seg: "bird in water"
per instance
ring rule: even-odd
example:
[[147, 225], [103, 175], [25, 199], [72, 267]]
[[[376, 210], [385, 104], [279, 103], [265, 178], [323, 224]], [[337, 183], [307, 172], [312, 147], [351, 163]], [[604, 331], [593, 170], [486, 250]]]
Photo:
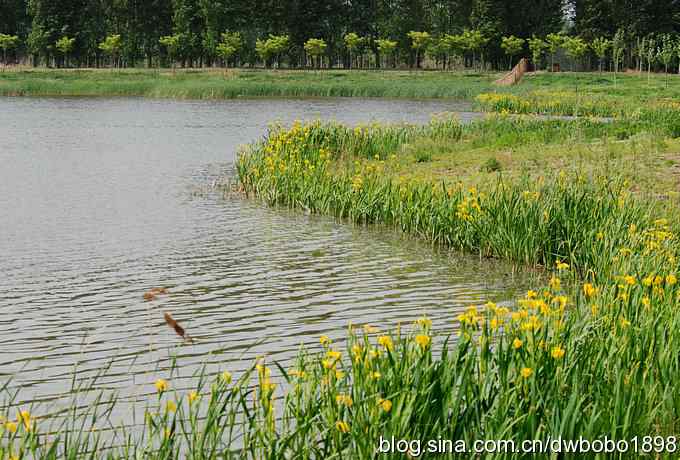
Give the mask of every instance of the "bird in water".
[[194, 341], [186, 332], [184, 328], [172, 317], [170, 313], [166, 312], [164, 314], [164, 318], [169, 327], [171, 327], [176, 333], [179, 336], [188, 342], [193, 343]]
[[143, 294], [143, 298], [147, 301], [151, 301], [155, 299], [158, 295], [166, 294], [168, 293], [167, 289], [163, 287], [158, 287], [160, 288], [153, 288]]

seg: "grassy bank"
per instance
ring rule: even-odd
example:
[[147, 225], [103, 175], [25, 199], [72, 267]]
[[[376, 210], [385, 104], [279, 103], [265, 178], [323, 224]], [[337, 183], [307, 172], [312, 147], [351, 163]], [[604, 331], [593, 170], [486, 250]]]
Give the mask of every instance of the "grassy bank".
[[[557, 114], [615, 115], [628, 108], [651, 102], [656, 104], [676, 100], [680, 95], [680, 78], [674, 75], [662, 76], [619, 75], [616, 79], [611, 74], [581, 73], [541, 73], [527, 76], [520, 85], [513, 87], [498, 87], [491, 84], [501, 74], [468, 72], [402, 71], [354, 71], [332, 70], [321, 71], [255, 70], [176, 70], [91, 70], [26, 69], [0, 70], [0, 95], [27, 96], [129, 96], [195, 99], [226, 99], [240, 97], [381, 97], [408, 98], [448, 98], [472, 101], [480, 94], [488, 93], [511, 94], [522, 98], [505, 102], [501, 108], [522, 113], [538, 111]], [[480, 107], [493, 109], [497, 101], [480, 99]]]
[[227, 99], [239, 97], [377, 97], [410, 98], [449, 98], [469, 100], [477, 94], [489, 88], [495, 74], [420, 72], [387, 71], [381, 72], [349, 71], [279, 71], [251, 70], [206, 71], [132, 70], [114, 71], [108, 70], [25, 70], [0, 72], [0, 95], [35, 96], [137, 96], [161, 98], [198, 99]]
[[[451, 337], [436, 336], [427, 317], [393, 331], [370, 325], [349, 326], [346, 344], [339, 346], [320, 336], [321, 352], [302, 352], [287, 369], [261, 360], [234, 383], [229, 374], [202, 379], [194, 392], [175, 392], [172, 379], [156, 381], [157, 395], [148, 401], [143, 430], [112, 427], [105, 412], [76, 414], [61, 426], [14, 406], [5, 416], [0, 455], [28, 458], [93, 457], [124, 458], [404, 458], [378, 452], [381, 437], [411, 440], [412, 455], [427, 458], [480, 458], [471, 450], [475, 440], [543, 440], [550, 438], [627, 441], [628, 452], [601, 454], [598, 458], [633, 458], [635, 442], [639, 453], [653, 451], [654, 458], [674, 458], [680, 398], [675, 386], [680, 374], [680, 291], [678, 283], [678, 232], [677, 186], [663, 159], [677, 148], [677, 142], [647, 130], [645, 123], [550, 120], [498, 115], [466, 126], [445, 115], [424, 126], [371, 126], [350, 128], [318, 123], [273, 128], [266, 139], [242, 154], [238, 167], [244, 190], [270, 203], [337, 215], [358, 223], [385, 222], [442, 245], [545, 268], [548, 282], [529, 291], [511, 307], [489, 303], [471, 308], [451, 320]], [[427, 440], [453, 440], [445, 456], [428, 453]], [[464, 166], [439, 169], [435, 164], [465, 155]], [[533, 166], [532, 151], [545, 152], [545, 167]], [[518, 452], [504, 452], [483, 458], [527, 458]], [[509, 151], [495, 166], [488, 160]], [[630, 137], [618, 138], [623, 123]], [[284, 382], [272, 380], [276, 371], [284, 375]], [[529, 458], [547, 458], [543, 452]]]
[[[380, 351], [380, 343], [397, 344], [383, 347], [384, 359], [377, 358], [379, 375], [388, 376], [376, 388], [361, 378], [376, 362], [365, 357], [362, 347], [351, 349], [346, 372], [352, 376], [346, 388], [327, 390], [346, 392], [363, 405], [342, 418], [349, 424], [346, 443], [332, 452], [351, 452], [359, 458], [373, 458], [379, 435], [410, 439], [473, 439], [545, 439], [549, 437], [627, 440], [657, 435], [659, 444], [676, 431], [680, 398], [673, 382], [680, 376], [677, 279], [678, 230], [677, 187], [669, 156], [679, 145], [671, 137], [673, 124], [651, 123], [644, 116], [605, 123], [587, 120], [543, 120], [529, 117], [495, 116], [464, 127], [447, 118], [433, 121], [428, 127], [370, 127], [353, 129], [335, 125], [314, 124], [273, 131], [267, 141], [243, 155], [238, 168], [245, 189], [270, 203], [336, 215], [359, 223], [386, 222], [427, 239], [464, 250], [543, 267], [553, 273], [548, 284], [531, 291], [511, 309], [486, 304], [457, 317], [459, 336], [434, 359], [428, 348], [431, 340], [424, 320], [405, 340], [398, 335], [363, 347]], [[389, 398], [398, 411], [383, 414], [384, 423], [367, 422], [365, 400]], [[324, 388], [302, 398], [305, 403], [332, 400]], [[600, 456], [629, 459], [631, 452]], [[672, 458], [674, 454], [661, 452], [660, 458]], [[514, 453], [499, 458], [522, 458]]]

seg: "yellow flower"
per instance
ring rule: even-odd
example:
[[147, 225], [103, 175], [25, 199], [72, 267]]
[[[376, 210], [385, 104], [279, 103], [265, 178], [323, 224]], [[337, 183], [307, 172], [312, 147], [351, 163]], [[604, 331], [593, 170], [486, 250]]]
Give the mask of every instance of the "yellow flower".
[[649, 308], [651, 303], [650, 304], [650, 299], [647, 297], [643, 297], [642, 299], [642, 303], [644, 307], [648, 309]]
[[24, 426], [24, 428], [28, 431], [30, 431], [32, 427], [31, 420], [31, 415], [29, 411], [27, 410], [22, 410], [24, 411], [20, 411], [17, 420], [17, 422], [22, 422]]
[[[553, 303], [557, 303], [559, 306], [559, 308], [564, 309], [566, 306], [568, 300], [566, 296], [558, 296], [553, 299]], [[543, 311], [544, 314], [547, 312]]]
[[319, 340], [321, 344], [325, 346], [330, 345], [332, 341], [331, 340], [329, 337], [324, 335], [325, 336], [321, 336]]
[[168, 388], [168, 384], [166, 380], [162, 379], [157, 379], [155, 383], [155, 386], [158, 392], [161, 393], [165, 392]]
[[630, 275], [626, 275], [625, 277], [624, 275], [624, 281], [629, 285], [634, 285], [636, 282], [636, 278]]
[[554, 276], [550, 278], [549, 285], [553, 290], [559, 290], [561, 286], [561, 282], [560, 279]]
[[378, 379], [381, 377], [381, 373], [376, 371], [372, 373], [372, 378], [377, 380]]
[[198, 393], [194, 391], [193, 391], [189, 393], [188, 397], [188, 401], [190, 405], [194, 402], [200, 397]]
[[377, 340], [379, 345], [383, 346], [386, 350], [392, 351], [393, 349], [393, 343], [390, 337], [388, 336], [379, 336]]
[[586, 298], [590, 298], [594, 296], [597, 292], [597, 289], [590, 283], [585, 283], [583, 286], [583, 291], [586, 297]]
[[643, 285], [646, 287], [648, 287], [652, 285], [653, 281], [653, 277], [651, 276], [646, 276], [642, 281]]
[[339, 370], [336, 369], [335, 374], [336, 379], [338, 379], [338, 380], [343, 378], [345, 374], [343, 371]]
[[384, 412], [390, 412], [390, 411], [392, 407], [392, 403], [390, 400], [384, 399], [383, 400], [382, 398], [378, 400], [378, 405], [382, 408]]
[[537, 292], [532, 290], [529, 290], [526, 295], [527, 299], [533, 299], [537, 297]]
[[670, 274], [666, 276], [666, 284], [670, 286], [672, 286], [676, 284], [677, 282], [677, 278], [674, 274]]
[[419, 345], [424, 349], [430, 344], [431, 340], [429, 336], [421, 334], [420, 334], [415, 337], [415, 342]]
[[337, 404], [346, 406], [347, 407], [351, 407], [353, 403], [353, 402], [352, 398], [348, 395], [342, 394], [340, 394], [336, 396], [336, 400]]
[[376, 333], [379, 331], [378, 328], [375, 327], [367, 324], [363, 328], [365, 333], [369, 334]]
[[566, 270], [569, 269], [569, 264], [565, 263], [561, 261], [557, 261], [556, 263], [556, 267], [558, 271]]
[[6, 422], [4, 426], [7, 431], [13, 434], [16, 433], [18, 427], [17, 423], [11, 422]]
[[221, 378], [223, 382], [227, 384], [231, 383], [232, 379], [232, 375], [231, 373], [227, 371], [223, 371], [221, 375]]
[[176, 412], [177, 410], [177, 406], [175, 402], [171, 400], [167, 402], [166, 407], [167, 412], [172, 413]]
[[599, 242], [600, 241], [604, 239], [604, 233], [602, 232], [598, 232], [596, 236], [596, 238]]
[[322, 361], [322, 364], [325, 369], [330, 369], [334, 367], [335, 367], [335, 365], [336, 361], [334, 361], [326, 359]]
[[349, 424], [344, 421], [337, 421], [335, 425], [337, 430], [341, 432], [342, 433], [348, 433], [350, 430]]
[[328, 358], [333, 360], [335, 361], [339, 360], [342, 354], [340, 351], [330, 350], [326, 354]]
[[562, 359], [565, 354], [565, 350], [559, 346], [556, 346], [552, 348], [551, 355], [554, 359]]
[[520, 372], [522, 377], [526, 379], [530, 377], [533, 373], [533, 371], [531, 368], [525, 367]]
[[432, 323], [432, 321], [426, 317], [420, 317], [416, 322], [418, 325], [422, 327], [427, 328], [431, 327]]
[[518, 349], [522, 347], [523, 343], [519, 338], [515, 338], [512, 345], [513, 345], [513, 348], [517, 350]]
[[306, 377], [306, 373], [304, 371], [293, 369], [295, 370], [291, 370], [289, 373], [290, 376], [299, 377], [297, 378], [303, 379]]

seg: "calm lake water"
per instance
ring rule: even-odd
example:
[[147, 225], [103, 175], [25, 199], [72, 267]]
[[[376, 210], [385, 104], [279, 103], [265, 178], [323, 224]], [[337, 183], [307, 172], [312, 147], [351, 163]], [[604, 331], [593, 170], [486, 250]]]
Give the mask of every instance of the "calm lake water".
[[[210, 187], [216, 180], [233, 174], [233, 163], [238, 146], [263, 137], [268, 122], [323, 118], [354, 124], [371, 120], [425, 122], [432, 113], [462, 109], [445, 101], [333, 100], [244, 100], [217, 102], [186, 102], [137, 99], [0, 99], [0, 324], [3, 332], [0, 381], [10, 379], [16, 403], [44, 402], [54, 409], [64, 405], [75, 378], [81, 385], [105, 368], [105, 375], [94, 384], [97, 389], [115, 390], [125, 399], [135, 399], [153, 391], [152, 381], [169, 377], [170, 356], [176, 356], [178, 367], [170, 385], [179, 389], [193, 386], [192, 374], [206, 364], [210, 372], [228, 370], [237, 374], [262, 355], [283, 362], [293, 357], [302, 342], [316, 348], [320, 334], [341, 340], [350, 321], [356, 324], [392, 325], [429, 315], [438, 329], [453, 330], [453, 320], [460, 309], [489, 300], [510, 300], [519, 284], [504, 266], [433, 248], [387, 229], [358, 227], [328, 218], [270, 207], [235, 196], [226, 196]], [[164, 311], [171, 312], [196, 340], [196, 344], [182, 344], [162, 320]], [[154, 302], [143, 302], [142, 293], [155, 286], [168, 286], [170, 293]]]

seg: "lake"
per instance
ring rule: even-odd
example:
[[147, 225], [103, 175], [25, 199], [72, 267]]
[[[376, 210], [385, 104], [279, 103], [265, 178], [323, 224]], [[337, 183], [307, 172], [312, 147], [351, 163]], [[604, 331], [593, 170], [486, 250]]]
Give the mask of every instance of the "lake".
[[[427, 315], [434, 320], [434, 329], [454, 331], [454, 317], [468, 305], [511, 299], [523, 283], [513, 277], [509, 266], [433, 247], [386, 228], [356, 226], [330, 218], [268, 207], [234, 194], [225, 194], [213, 185], [233, 177], [233, 165], [239, 145], [261, 139], [269, 122], [323, 119], [353, 124], [375, 120], [386, 122], [426, 122], [434, 112], [457, 111], [465, 121], [475, 116], [468, 108], [448, 101], [368, 100], [349, 99], [307, 100], [260, 99], [211, 102], [85, 98], [57, 99], [1, 98], [0, 103], [0, 317], [4, 337], [0, 365], [0, 380], [11, 379], [15, 405], [44, 404], [52, 411], [65, 406], [74, 385], [118, 392], [123, 400], [134, 401], [154, 391], [152, 381], [168, 377], [175, 390], [194, 386], [194, 374], [205, 365], [209, 373], [228, 370], [237, 375], [261, 356], [286, 364], [303, 344], [316, 349], [320, 334], [342, 340], [349, 322], [386, 327]], [[184, 344], [164, 323], [163, 312], [170, 312], [197, 342]], [[147, 303], [142, 296], [149, 288], [167, 286], [169, 294]]]

